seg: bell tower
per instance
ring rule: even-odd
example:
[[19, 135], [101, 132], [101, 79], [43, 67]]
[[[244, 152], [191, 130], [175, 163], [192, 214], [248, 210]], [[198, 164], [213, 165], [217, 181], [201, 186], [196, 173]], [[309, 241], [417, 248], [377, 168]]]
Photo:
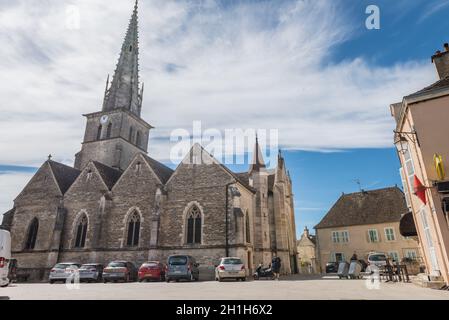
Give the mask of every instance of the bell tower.
[[138, 56], [139, 52], [138, 33], [138, 4], [137, 0], [135, 6], [124, 41], [114, 75], [111, 82], [107, 78], [102, 109], [101, 111], [84, 115], [88, 119], [81, 151], [75, 155], [75, 168], [82, 170], [91, 159], [120, 170], [124, 170], [136, 154], [140, 152], [147, 153], [150, 129], [154, 128], [141, 118], [141, 111], [144, 85], [139, 86], [139, 69]]

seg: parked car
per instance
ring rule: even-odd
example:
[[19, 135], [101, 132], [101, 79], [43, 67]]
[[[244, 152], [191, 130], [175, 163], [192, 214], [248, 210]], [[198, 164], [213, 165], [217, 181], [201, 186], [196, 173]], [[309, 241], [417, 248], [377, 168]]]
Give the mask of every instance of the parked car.
[[184, 255], [173, 255], [168, 258], [165, 276], [168, 283], [172, 280], [178, 281], [182, 279], [193, 281], [199, 281], [199, 268], [198, 270], [199, 265], [192, 256]]
[[95, 263], [91, 263], [89, 264], [84, 264], [80, 266], [79, 272], [80, 282], [86, 281], [87, 282], [100, 282], [102, 279], [103, 272], [104, 266], [101, 264]]
[[49, 282], [52, 284], [58, 281], [65, 282], [66, 282], [69, 277], [74, 277], [74, 273], [78, 272], [78, 270], [81, 266], [81, 263], [68, 262], [66, 263], [59, 263], [57, 264], [51, 269], [49, 277]]
[[386, 265], [387, 263], [388, 258], [386, 254], [383, 253], [373, 252], [368, 255], [368, 266], [372, 266], [373, 265], [377, 267], [381, 267]]
[[147, 280], [154, 280], [165, 281], [165, 265], [162, 263], [158, 261], [150, 261], [142, 264], [140, 268], [139, 267], [138, 276], [139, 282], [141, 282]]
[[10, 281], [8, 277], [9, 271], [9, 262], [11, 258], [11, 237], [9, 231], [4, 230], [0, 230], [0, 287], [5, 287], [9, 285]]
[[338, 268], [339, 264], [338, 262], [330, 262], [326, 263], [326, 273], [336, 273], [338, 272]]
[[245, 266], [243, 262], [240, 258], [232, 257], [221, 258], [219, 265], [215, 269], [215, 279], [220, 282], [224, 279], [232, 279], [244, 281], [246, 280], [246, 270]]
[[138, 272], [137, 269], [133, 263], [128, 261], [113, 261], [108, 264], [108, 266], [104, 268], [103, 273], [103, 282], [105, 283], [113, 281], [114, 282], [121, 281], [128, 282], [137, 281], [138, 276], [137, 275]]

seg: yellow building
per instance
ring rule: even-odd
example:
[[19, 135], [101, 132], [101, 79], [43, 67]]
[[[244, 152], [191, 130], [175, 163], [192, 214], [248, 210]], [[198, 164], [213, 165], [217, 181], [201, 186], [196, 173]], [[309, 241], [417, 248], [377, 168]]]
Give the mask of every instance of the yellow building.
[[449, 170], [449, 136], [448, 131], [449, 109], [449, 45], [445, 43], [443, 52], [438, 51], [432, 57], [432, 61], [435, 65], [439, 79], [433, 84], [417, 92], [403, 98], [402, 102], [390, 105], [392, 115], [396, 122], [394, 142], [398, 150], [398, 155], [402, 166], [401, 171], [408, 206], [416, 227], [416, 234], [419, 238], [429, 280], [449, 284], [449, 232], [448, 223], [449, 201], [449, 179], [443, 169]]
[[399, 230], [399, 223], [403, 214], [407, 212], [407, 208], [402, 191], [397, 187], [366, 191], [349, 194], [343, 194], [316, 227], [318, 257], [323, 273], [327, 262], [349, 261], [355, 252], [359, 259], [367, 260], [369, 252], [381, 252], [389, 255], [392, 260], [402, 261], [405, 257], [419, 262], [420, 256], [417, 240], [401, 236]]

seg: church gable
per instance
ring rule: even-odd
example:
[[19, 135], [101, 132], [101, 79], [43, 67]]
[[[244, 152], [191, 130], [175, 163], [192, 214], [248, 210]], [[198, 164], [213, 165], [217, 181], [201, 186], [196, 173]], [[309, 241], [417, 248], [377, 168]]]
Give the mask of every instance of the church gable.
[[38, 170], [15, 200], [16, 206], [20, 206], [21, 203], [26, 203], [30, 201], [43, 201], [47, 199], [53, 198], [57, 196], [62, 196], [62, 193], [58, 185], [50, 166], [49, 161], [46, 161]]
[[198, 144], [195, 144], [183, 160], [176, 169], [167, 183], [167, 188], [177, 188], [177, 186], [189, 185], [192, 187], [199, 186], [197, 187], [206, 186], [221, 185], [235, 181], [238, 178], [228, 169], [211, 156], [207, 151]]
[[149, 165], [143, 155], [139, 154], [133, 160], [125, 171], [121, 176], [114, 186], [112, 190], [115, 196], [124, 195], [132, 197], [137, 193], [146, 192], [141, 196], [148, 196], [147, 192], [154, 189], [155, 190], [157, 186], [161, 186], [162, 184], [161, 179], [156, 175], [154, 171]]
[[89, 195], [95, 194], [96, 199], [98, 194], [103, 194], [109, 192], [109, 187], [110, 181], [106, 182], [94, 162], [90, 162], [83, 170], [80, 174], [75, 181], [67, 191], [65, 197], [65, 201], [70, 201], [70, 199], [79, 197], [79, 194], [83, 196], [78, 200], [82, 201], [86, 201], [85, 196], [89, 197]]

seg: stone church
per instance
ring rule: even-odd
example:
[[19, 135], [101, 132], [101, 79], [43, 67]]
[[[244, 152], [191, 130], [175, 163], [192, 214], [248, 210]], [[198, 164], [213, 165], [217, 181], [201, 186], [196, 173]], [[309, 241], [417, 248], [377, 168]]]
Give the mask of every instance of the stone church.
[[279, 154], [276, 169], [267, 170], [257, 140], [252, 163], [248, 172], [234, 173], [215, 159], [198, 144], [194, 145], [183, 161], [173, 170], [147, 155], [151, 125], [141, 118], [143, 87], [139, 83], [138, 52], [138, 15], [136, 2], [112, 82], [108, 79], [101, 111], [85, 115], [87, 123], [81, 151], [76, 154], [74, 168], [49, 159], [43, 164], [14, 201], [14, 207], [5, 214], [1, 227], [11, 231], [14, 257], [18, 260], [19, 273], [25, 274], [31, 279], [45, 279], [56, 262], [104, 263], [117, 259], [132, 261], [138, 266], [146, 260], [165, 260], [170, 254], [189, 254], [197, 259], [203, 273], [212, 272], [221, 256], [238, 256], [244, 260], [249, 274], [260, 262], [267, 266], [274, 255], [281, 257], [283, 273], [297, 272], [296, 239], [292, 185], [283, 157]]

